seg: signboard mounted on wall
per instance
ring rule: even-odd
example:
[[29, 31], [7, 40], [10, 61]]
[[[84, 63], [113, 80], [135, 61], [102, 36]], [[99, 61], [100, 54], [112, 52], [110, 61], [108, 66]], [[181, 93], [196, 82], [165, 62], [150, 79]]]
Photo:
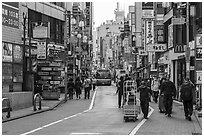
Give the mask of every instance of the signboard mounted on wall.
[[33, 38], [38, 38], [36, 39], [43, 38], [50, 38], [50, 22], [36, 22], [32, 23], [34, 28], [33, 29]]
[[44, 40], [45, 41], [41, 40], [43, 41], [38, 41], [37, 44], [37, 59], [46, 59], [46, 41]]
[[3, 25], [14, 28], [19, 29], [19, 3], [17, 2], [3, 2], [2, 5], [2, 25]]
[[162, 52], [166, 51], [167, 47], [166, 44], [148, 44], [147, 47], [147, 51], [152, 52]]

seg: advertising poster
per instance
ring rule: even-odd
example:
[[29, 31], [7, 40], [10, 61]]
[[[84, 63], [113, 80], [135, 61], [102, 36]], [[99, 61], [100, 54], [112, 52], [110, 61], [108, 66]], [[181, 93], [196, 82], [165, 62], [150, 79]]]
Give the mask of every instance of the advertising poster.
[[3, 45], [2, 52], [2, 61], [5, 62], [12, 62], [12, 44], [8, 43], [2, 42], [2, 47]]
[[15, 63], [22, 63], [23, 59], [23, 51], [21, 46], [17, 45], [14, 45], [13, 43], [13, 55], [14, 59], [13, 57]]

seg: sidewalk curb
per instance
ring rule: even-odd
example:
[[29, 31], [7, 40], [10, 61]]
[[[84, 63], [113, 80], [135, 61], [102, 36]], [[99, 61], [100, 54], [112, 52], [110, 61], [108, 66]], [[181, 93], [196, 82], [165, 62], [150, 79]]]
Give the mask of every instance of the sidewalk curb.
[[11, 118], [3, 120], [2, 119], [2, 123], [8, 122], [14, 120], [29, 116], [40, 113], [52, 110], [58, 106], [59, 105], [66, 102], [63, 100], [65, 99], [61, 100], [52, 107], [41, 110], [31, 112], [31, 113], [20, 116], [18, 116]]

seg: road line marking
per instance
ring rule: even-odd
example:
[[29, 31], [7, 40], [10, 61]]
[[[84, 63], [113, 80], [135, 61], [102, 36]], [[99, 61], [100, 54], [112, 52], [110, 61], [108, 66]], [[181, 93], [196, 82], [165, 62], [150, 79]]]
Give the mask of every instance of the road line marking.
[[98, 135], [102, 133], [100, 133], [71, 133], [71, 135]]
[[96, 94], [96, 91], [98, 87], [97, 86], [94, 92], [94, 95], [93, 95], [91, 103], [89, 107], [89, 111], [90, 110], [94, 107], [93, 106]]
[[50, 126], [58, 123], [63, 121], [77, 116], [86, 112], [90, 111], [93, 107], [94, 102], [96, 94], [96, 89], [92, 98], [91, 105], [90, 103], [89, 109], [88, 109], [84, 111], [73, 115], [62, 119], [51, 123], [38, 128], [22, 134], [20, 135], [27, 135], [35, 132], [42, 129]]
[[[136, 133], [140, 128], [147, 120], [148, 119], [143, 119], [130, 133], [129, 135], [135, 135]], [[150, 107], [151, 111], [149, 112], [148, 117], [150, 117], [154, 110], [150, 105]]]
[[35, 129], [31, 131], [27, 132], [23, 134], [20, 135], [26, 135], [37, 131], [42, 129], [42, 127]]

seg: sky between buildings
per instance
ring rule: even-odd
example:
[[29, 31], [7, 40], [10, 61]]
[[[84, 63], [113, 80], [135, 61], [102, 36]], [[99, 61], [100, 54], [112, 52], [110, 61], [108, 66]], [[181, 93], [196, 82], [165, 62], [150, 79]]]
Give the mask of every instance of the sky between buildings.
[[[94, 11], [94, 16], [95, 28], [99, 26], [104, 22], [106, 22], [106, 20], [115, 20], [115, 16], [114, 11], [117, 7], [117, 1], [113, 0], [115, 1], [109, 0], [110, 1], [106, 0], [105, 1], [99, 0], [95, 0], [97, 1], [93, 1], [94, 8], [93, 13]], [[134, 5], [134, 1], [126, 0], [118, 0], [120, 9], [125, 11], [125, 16], [127, 15], [129, 8], [130, 5]]]

